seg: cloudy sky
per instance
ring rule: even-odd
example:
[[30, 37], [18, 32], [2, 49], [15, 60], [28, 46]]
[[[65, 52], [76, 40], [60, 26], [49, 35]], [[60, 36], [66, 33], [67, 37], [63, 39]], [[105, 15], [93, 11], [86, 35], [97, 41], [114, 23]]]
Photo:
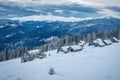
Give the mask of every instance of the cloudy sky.
[[0, 2], [5, 3], [10, 3], [10, 2], [14, 4], [15, 3], [16, 3], [23, 6], [23, 5], [26, 6], [30, 5], [31, 4], [41, 5], [48, 4], [66, 4], [75, 3], [79, 4], [77, 3], [81, 4], [92, 5], [98, 5], [111, 6], [120, 6], [119, 3], [120, 5], [120, 0], [0, 0]]
[[75, 19], [82, 18], [100, 17], [103, 16], [112, 16], [119, 17], [120, 15], [120, 0], [0, 0], [0, 9], [1, 15], [0, 13], [0, 18], [8, 18], [19, 17], [23, 17], [27, 16], [27, 19], [30, 15], [30, 20], [31, 16], [35, 16], [34, 17], [39, 15], [40, 18], [44, 18], [49, 17], [51, 18], [53, 16], [55, 20], [55, 16], [57, 19], [60, 18], [58, 17], [67, 19], [65, 18], [71, 19], [71, 17]]

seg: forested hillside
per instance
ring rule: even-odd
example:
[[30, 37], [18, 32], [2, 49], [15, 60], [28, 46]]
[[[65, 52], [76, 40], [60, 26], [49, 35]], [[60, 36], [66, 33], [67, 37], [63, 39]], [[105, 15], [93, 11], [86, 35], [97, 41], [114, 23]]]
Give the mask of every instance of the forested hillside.
[[63, 46], [77, 45], [77, 44], [81, 42], [79, 41], [85, 41], [83, 42], [91, 44], [94, 40], [95, 40], [99, 38], [103, 40], [109, 39], [112, 40], [113, 38], [114, 37], [118, 39], [120, 39], [120, 30], [113, 31], [109, 31], [105, 30], [106, 31], [98, 32], [94, 32], [86, 34], [76, 35], [68, 35], [58, 38], [52, 38], [52, 40], [51, 40], [47, 43], [43, 45], [35, 47], [23, 47], [25, 46], [16, 48], [15, 49], [5, 50], [0, 53], [0, 61], [3, 61], [12, 59], [20, 57], [27, 53], [29, 52], [27, 51], [34, 49], [38, 49], [42, 52], [44, 52], [57, 49]]

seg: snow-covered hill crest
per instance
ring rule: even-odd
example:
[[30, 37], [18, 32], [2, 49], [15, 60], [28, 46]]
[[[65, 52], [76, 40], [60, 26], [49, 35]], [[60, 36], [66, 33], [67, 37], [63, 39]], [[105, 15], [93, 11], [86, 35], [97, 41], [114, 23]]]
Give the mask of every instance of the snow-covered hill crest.
[[[57, 53], [57, 50], [54, 50], [46, 52], [44, 53], [47, 55], [46, 58], [42, 59], [36, 59], [33, 61], [28, 62], [24, 63], [21, 63], [20, 58], [8, 61], [1, 62], [0, 65], [0, 80], [119, 80], [120, 78], [119, 73], [120, 75], [120, 62], [119, 64], [120, 58], [120, 53], [119, 55], [120, 49], [120, 42], [118, 43], [114, 43], [112, 42], [112, 45], [110, 45], [102, 47], [98, 47], [90, 46], [87, 44], [84, 45], [84, 49], [82, 51], [74, 52], [69, 52], [69, 54], [64, 54], [64, 52], [61, 52]], [[49, 75], [48, 73], [51, 67], [53, 67], [55, 71], [55, 74], [53, 75]], [[78, 45], [74, 45], [70, 47], [75, 47], [73, 48], [78, 49]], [[33, 50], [35, 51], [30, 51], [30, 53], [38, 52], [38, 50]], [[107, 42], [111, 43], [109, 40], [104, 40]], [[64, 49], [67, 47], [61, 47]], [[99, 39], [98, 39], [99, 41], [101, 40]]]

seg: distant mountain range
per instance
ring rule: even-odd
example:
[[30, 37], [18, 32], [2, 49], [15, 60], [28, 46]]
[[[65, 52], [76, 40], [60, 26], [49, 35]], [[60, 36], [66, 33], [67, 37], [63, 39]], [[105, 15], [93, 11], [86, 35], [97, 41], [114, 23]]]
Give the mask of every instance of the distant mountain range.
[[92, 32], [96, 32], [106, 30], [115, 30], [120, 29], [120, 19], [111, 17], [104, 17], [106, 18], [93, 19], [89, 20], [85, 20], [77, 22], [64, 22], [56, 21], [52, 22], [46, 21], [31, 21], [21, 22], [16, 20], [16, 21], [4, 19], [5, 20], [0, 20], [0, 51], [1, 51], [7, 48], [14, 48], [20, 46], [39, 46], [47, 42], [46, 41], [46, 40], [52, 37], [59, 37], [67, 35], [84, 34]]

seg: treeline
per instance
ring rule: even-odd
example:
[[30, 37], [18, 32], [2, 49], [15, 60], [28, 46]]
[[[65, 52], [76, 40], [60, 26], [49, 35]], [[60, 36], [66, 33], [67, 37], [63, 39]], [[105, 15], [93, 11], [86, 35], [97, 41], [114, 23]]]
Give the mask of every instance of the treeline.
[[8, 50], [10, 49], [5, 49], [4, 51], [0, 52], [0, 61], [3, 61], [12, 59], [20, 57], [24, 55], [24, 53], [26, 53], [32, 48], [28, 47], [19, 47], [14, 49]]
[[57, 39], [54, 39], [50, 42], [46, 44], [42, 45], [38, 47], [32, 47], [34, 48], [26, 47], [20, 47], [10, 50], [5, 50], [1, 52], [0, 53], [0, 61], [3, 61], [12, 59], [17, 58], [22, 56], [26, 53], [28, 53], [28, 51], [34, 49], [38, 49], [43, 52], [51, 50], [57, 49], [63, 46], [76, 45], [81, 41], [84, 41], [88, 43], [93, 41], [94, 40], [98, 38], [100, 38], [104, 40], [105, 39], [110, 39], [114, 37], [117, 37], [115, 38], [120, 39], [120, 30], [112, 31], [105, 31], [107, 30], [100, 32], [94, 32], [82, 35], [78, 34], [80, 35], [67, 35]]

